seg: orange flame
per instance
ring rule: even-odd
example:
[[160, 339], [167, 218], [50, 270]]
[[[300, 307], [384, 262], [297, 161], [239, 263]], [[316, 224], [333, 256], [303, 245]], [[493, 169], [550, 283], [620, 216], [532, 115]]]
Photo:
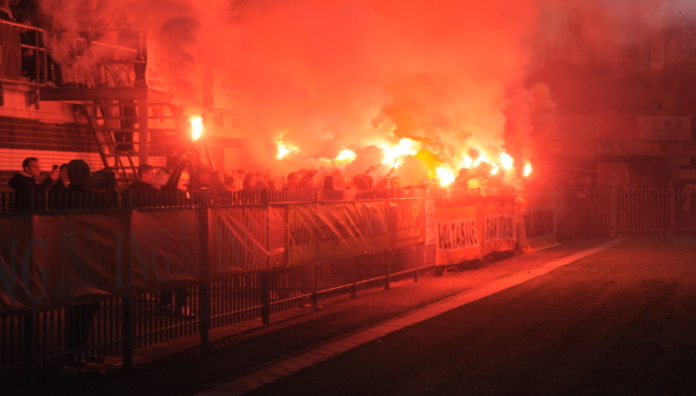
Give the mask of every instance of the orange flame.
[[487, 157], [484, 153], [480, 153], [480, 154], [477, 159], [473, 162], [473, 166], [476, 167], [477, 167], [483, 162], [489, 163], [490, 165], [490, 162]]
[[490, 175], [496, 175], [498, 172], [500, 168], [500, 165], [496, 166], [492, 169], [490, 173], [492, 174]]
[[511, 156], [506, 153], [501, 153], [500, 156], [500, 162], [503, 169], [508, 170], [512, 169], [514, 165], [514, 160]]
[[198, 115], [193, 115], [189, 118], [189, 122], [191, 126], [192, 140], [195, 141], [203, 134], [204, 127], [203, 126], [203, 118]]
[[440, 167], [435, 170], [440, 181], [441, 186], [445, 187], [450, 185], [451, 184], [455, 181], [455, 175], [453, 171], [451, 169], [443, 167]]
[[341, 151], [338, 156], [334, 159], [335, 162], [341, 164], [349, 164], [356, 160], [357, 155], [352, 150], [346, 149], [342, 151]]
[[532, 172], [532, 168], [531, 164], [525, 164], [523, 173], [525, 177], [529, 176]]
[[277, 144], [277, 148], [278, 152], [277, 157], [278, 159], [282, 159], [290, 153], [299, 151], [298, 147], [288, 145], [284, 143], [281, 139], [278, 139]]
[[465, 155], [463, 156], [463, 160], [462, 167], [464, 168], [471, 169], [473, 165], [473, 160], [469, 155]]
[[391, 165], [397, 167], [404, 162], [400, 159], [405, 156], [412, 156], [417, 154], [422, 145], [420, 142], [407, 138], [402, 138], [397, 145], [381, 144], [376, 145], [381, 148], [384, 155], [383, 164]]

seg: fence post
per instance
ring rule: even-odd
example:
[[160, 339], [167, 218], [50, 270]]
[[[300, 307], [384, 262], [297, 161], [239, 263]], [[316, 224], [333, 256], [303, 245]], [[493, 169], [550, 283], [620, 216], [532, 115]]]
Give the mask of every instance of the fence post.
[[270, 298], [269, 269], [260, 274], [260, 291], [261, 313], [262, 324], [266, 325], [270, 323]]
[[24, 359], [27, 365], [25, 376], [27, 383], [33, 391], [36, 387], [36, 373], [37, 369], [36, 348], [36, 328], [35, 313], [31, 313], [23, 316], [24, 355]]
[[204, 282], [199, 284], [199, 302], [198, 300], [200, 342], [202, 346], [207, 346], [210, 341], [209, 333], [211, 325], [210, 321], [211, 317], [211, 264], [209, 259], [209, 255], [211, 250], [211, 242], [212, 234], [210, 230], [210, 216], [211, 197], [210, 190], [201, 190], [197, 197], [199, 202], [194, 202], [203, 207], [206, 221], [205, 225], [202, 229], [204, 233], [201, 239], [204, 241], [202, 244], [201, 258], [202, 268], [204, 268]]
[[675, 189], [673, 188], [669, 188], [669, 193], [668, 200], [669, 204], [670, 226], [670, 231], [672, 232], [676, 231], [676, 202]]
[[125, 297], [121, 299], [122, 311], [122, 344], [123, 366], [125, 368], [131, 368], [133, 365], [134, 337], [134, 326], [133, 297]]
[[208, 345], [210, 341], [209, 333], [211, 326], [210, 322], [211, 316], [211, 284], [208, 282], [199, 285], [199, 327], [201, 343], [202, 347]]
[[618, 218], [617, 189], [615, 183], [612, 183], [610, 190], [610, 237], [615, 237], [617, 229]]
[[390, 272], [391, 252], [390, 250], [386, 250], [385, 253], [384, 263], [385, 267], [385, 272], [386, 274], [384, 287], [385, 291], [390, 289], [390, 276], [391, 276]]
[[357, 298], [357, 269], [356, 258], [354, 255], [352, 258], [352, 277], [351, 298], [353, 299]]
[[312, 289], [311, 302], [313, 310], [318, 311], [318, 287], [319, 267], [320, 263], [314, 263], [313, 268], [314, 268], [312, 278], [313, 276], [312, 283]]

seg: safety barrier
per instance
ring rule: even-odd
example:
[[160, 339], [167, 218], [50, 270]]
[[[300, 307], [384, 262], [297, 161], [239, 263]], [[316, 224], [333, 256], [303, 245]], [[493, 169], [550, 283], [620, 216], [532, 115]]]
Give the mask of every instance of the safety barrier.
[[[202, 344], [210, 343], [210, 330], [255, 317], [268, 324], [271, 314], [299, 306], [316, 307], [326, 299], [348, 294], [354, 297], [360, 289], [377, 286], [388, 288], [396, 278], [417, 277], [439, 265], [449, 265], [515, 247], [519, 212], [515, 195], [506, 189], [507, 195], [475, 195], [454, 191], [342, 191], [200, 193], [91, 193], [84, 196], [32, 197], [28, 206], [21, 206], [12, 195], [2, 196], [0, 268], [0, 381], [23, 377], [32, 382], [38, 373], [59, 365], [93, 359], [92, 355], [119, 356], [124, 367], [132, 366], [135, 349], [198, 333]], [[468, 241], [477, 240], [476, 253], [463, 241], [468, 232]], [[460, 255], [454, 247], [466, 247], [468, 254]], [[473, 229], [464, 229], [474, 221]]]
[[696, 231], [696, 190], [688, 188], [648, 188], [644, 189], [612, 189], [559, 195], [559, 234], [563, 237], [613, 236], [619, 233], [649, 233], [690, 232]]

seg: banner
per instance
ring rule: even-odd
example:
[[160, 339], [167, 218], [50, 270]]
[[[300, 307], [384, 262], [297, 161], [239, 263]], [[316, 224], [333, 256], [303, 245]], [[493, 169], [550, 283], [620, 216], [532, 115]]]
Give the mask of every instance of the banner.
[[493, 252], [509, 251], [514, 250], [516, 242], [515, 226], [516, 208], [513, 203], [490, 203], [481, 205], [481, 209], [484, 220], [484, 226], [482, 250], [482, 255], [486, 255]]
[[132, 212], [130, 230], [128, 234], [129, 257], [127, 261], [131, 269], [129, 273], [134, 273], [135, 281], [131, 280], [129, 284], [144, 292], [153, 288], [167, 288], [175, 285], [188, 284], [206, 279], [209, 270], [205, 261], [200, 259], [206, 255], [208, 249], [202, 236], [206, 235], [203, 222], [199, 221], [200, 217], [205, 217], [205, 211], [200, 212], [189, 209], [172, 209], [165, 211], [154, 211]]
[[148, 34], [147, 45], [147, 60], [145, 77], [147, 87], [153, 90], [163, 92], [168, 92], [169, 90], [165, 69], [166, 70], [167, 61], [165, 51], [154, 36], [154, 34]]
[[523, 251], [528, 252], [557, 244], [556, 233], [556, 197], [552, 194], [524, 195], [520, 211], [520, 246]]
[[13, 311], [64, 305], [68, 303], [93, 300], [107, 297], [132, 296], [143, 292], [161, 290], [199, 281], [205, 270], [199, 261], [201, 248], [198, 217], [195, 210], [170, 210], [165, 211], [129, 212], [116, 212], [91, 214], [47, 215], [18, 218], [4, 218], [1, 233], [3, 245], [0, 249], [0, 312], [4, 313]]
[[402, 200], [394, 200], [390, 201], [391, 211], [390, 221], [391, 243], [391, 248], [399, 248], [418, 245], [425, 241], [425, 203], [423, 199], [406, 199]]
[[498, 200], [494, 197], [482, 197], [476, 202], [468, 202], [459, 207], [457, 203], [445, 201], [437, 203], [435, 209], [436, 235], [436, 265], [454, 265], [466, 261], [479, 259], [490, 253], [514, 250], [517, 240], [515, 221], [517, 214], [517, 209], [514, 202], [510, 199]]
[[435, 245], [437, 242], [437, 233], [435, 212], [436, 210], [435, 199], [425, 199], [425, 245]]
[[237, 272], [268, 269], [271, 264], [267, 247], [268, 234], [267, 230], [269, 208], [247, 207], [243, 208], [210, 208], [210, 229], [212, 277], [215, 278]]
[[35, 304], [41, 303], [46, 298], [48, 267], [38, 267], [34, 258], [34, 254], [43, 256], [47, 255], [45, 239], [39, 238], [33, 238], [33, 225], [32, 216], [17, 216], [15, 217], [2, 217], [2, 227], [0, 227], [0, 313], [4, 313], [9, 310], [22, 308]]
[[482, 233], [481, 224], [478, 219], [477, 208], [476, 204], [469, 206], [458, 206], [448, 207], [436, 206], [435, 214], [436, 226], [436, 265], [451, 265], [460, 263], [464, 261], [473, 260], [481, 258], [481, 243]]
[[287, 219], [287, 255], [288, 265], [293, 265], [324, 260], [328, 260], [384, 250], [389, 248], [388, 220], [389, 210], [387, 202], [355, 202], [353, 203], [293, 205], [288, 208]]

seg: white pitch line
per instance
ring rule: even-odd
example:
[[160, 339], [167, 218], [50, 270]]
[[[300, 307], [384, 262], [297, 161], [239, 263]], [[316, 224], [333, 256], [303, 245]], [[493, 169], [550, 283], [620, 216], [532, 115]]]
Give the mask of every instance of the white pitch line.
[[622, 242], [627, 238], [619, 238], [598, 246], [542, 265], [534, 269], [521, 271], [510, 276], [481, 286], [459, 294], [437, 303], [401, 317], [397, 318], [298, 355], [290, 355], [287, 359], [249, 374], [207, 391], [196, 394], [196, 396], [237, 396], [261, 387], [300, 370], [311, 366], [356, 347], [382, 337], [390, 333], [431, 318], [451, 310], [546, 274], [558, 268], [616, 245]]

